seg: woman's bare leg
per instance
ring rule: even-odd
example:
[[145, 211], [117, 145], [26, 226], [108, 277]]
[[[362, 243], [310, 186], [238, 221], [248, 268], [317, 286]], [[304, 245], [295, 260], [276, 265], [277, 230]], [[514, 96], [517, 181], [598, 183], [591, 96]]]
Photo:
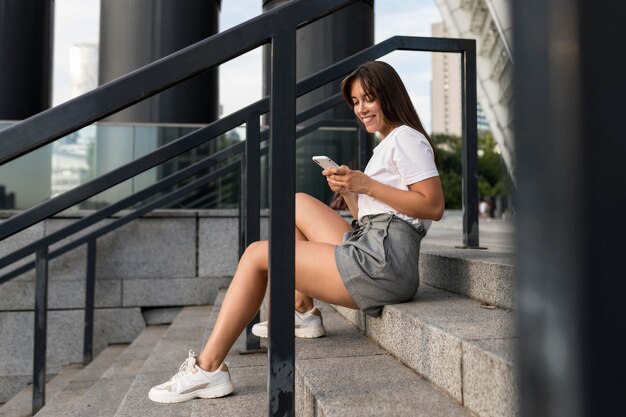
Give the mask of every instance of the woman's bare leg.
[[[350, 225], [334, 210], [327, 205], [307, 194], [303, 193], [296, 193], [296, 240], [326, 243], [337, 245], [342, 242], [343, 234], [350, 230]], [[296, 290], [295, 295], [295, 307], [298, 312], [305, 312], [310, 310], [314, 307], [313, 298], [306, 295]]]
[[[295, 293], [294, 307], [298, 312], [303, 313], [310, 311], [314, 307], [314, 303], [312, 298], [305, 295], [296, 290]], [[309, 241], [304, 235], [298, 228], [296, 224], [295, 232], [296, 236], [296, 241]]]
[[253, 242], [246, 250], [240, 260], [235, 274], [230, 284], [223, 302], [214, 328], [209, 338], [197, 360], [198, 365], [203, 369], [212, 371], [217, 369], [242, 331], [257, 313], [263, 300], [267, 285], [268, 258], [266, 242]]
[[350, 224], [335, 211], [325, 204], [313, 197], [304, 193], [296, 193], [296, 227], [303, 237], [312, 242], [329, 243], [336, 245], [341, 244], [345, 232], [350, 231]]
[[[258, 310], [264, 297], [267, 285], [268, 259], [268, 241], [260, 241], [250, 245], [242, 257], [224, 300], [214, 329], [198, 359], [198, 364], [201, 368], [212, 371], [218, 368], [236, 340]], [[345, 287], [337, 269], [335, 258], [335, 244], [330, 242], [314, 242], [302, 240], [296, 242], [296, 290], [306, 302], [315, 298], [331, 303], [357, 309], [358, 307]], [[330, 208], [326, 211], [314, 207], [315, 198], [299, 195], [296, 201], [311, 199], [309, 208], [300, 219], [305, 219], [307, 215], [314, 215], [317, 228], [307, 222], [302, 222], [302, 228], [298, 227], [299, 232], [306, 238], [312, 237], [322, 240], [332, 240], [340, 242], [343, 233], [349, 229], [347, 223]]]

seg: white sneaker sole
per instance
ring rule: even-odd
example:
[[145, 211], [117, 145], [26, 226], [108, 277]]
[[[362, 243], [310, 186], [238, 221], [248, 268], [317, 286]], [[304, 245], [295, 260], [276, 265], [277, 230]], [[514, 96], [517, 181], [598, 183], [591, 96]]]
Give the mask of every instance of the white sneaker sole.
[[[314, 328], [296, 328], [294, 332], [296, 338], [317, 338], [325, 335], [325, 327], [316, 327]], [[252, 333], [257, 336], [263, 338], [268, 338], [268, 328], [265, 326], [261, 326], [255, 325], [252, 329]]]
[[190, 400], [196, 398], [201, 398], [206, 399], [223, 397], [233, 392], [235, 388], [231, 380], [213, 387], [198, 390], [183, 394], [170, 393], [166, 394], [160, 391], [150, 390], [149, 395], [149, 399], [155, 402], [162, 403], [178, 403]]

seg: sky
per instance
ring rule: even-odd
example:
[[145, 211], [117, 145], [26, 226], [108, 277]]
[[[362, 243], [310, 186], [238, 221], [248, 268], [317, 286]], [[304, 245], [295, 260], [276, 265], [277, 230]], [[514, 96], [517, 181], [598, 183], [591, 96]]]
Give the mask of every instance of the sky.
[[[100, 0], [56, 0], [53, 81], [53, 105], [59, 104], [70, 98], [70, 78], [69, 59], [71, 46], [75, 44], [97, 42], [99, 35], [99, 14]], [[442, 20], [435, 0], [374, 0], [375, 29], [375, 43], [380, 42], [394, 35], [419, 36], [431, 36], [431, 25]], [[262, 86], [261, 51], [259, 48], [220, 66], [220, 103], [222, 107], [222, 115], [226, 115], [260, 99]], [[381, 58], [397, 70], [404, 82], [426, 130], [430, 132], [431, 120], [430, 98], [431, 64], [431, 53], [398, 51]], [[219, 31], [230, 28], [262, 13], [262, 0], [222, 0]]]

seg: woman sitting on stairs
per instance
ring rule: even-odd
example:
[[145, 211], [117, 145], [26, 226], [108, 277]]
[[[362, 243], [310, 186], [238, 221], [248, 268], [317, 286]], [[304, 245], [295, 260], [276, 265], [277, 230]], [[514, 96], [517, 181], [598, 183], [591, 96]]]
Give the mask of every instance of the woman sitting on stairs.
[[[347, 165], [322, 171], [331, 190], [342, 194], [354, 219], [351, 226], [330, 207], [307, 194], [296, 194], [295, 297], [295, 337], [318, 338], [325, 334], [321, 313], [314, 305], [313, 299], [358, 310], [377, 317], [384, 305], [409, 301], [416, 294], [419, 284], [418, 259], [420, 244], [432, 221], [443, 217], [444, 197], [437, 169], [435, 152], [414, 108], [404, 85], [395, 70], [384, 62], [374, 61], [361, 65], [341, 83], [342, 94], [360, 122], [369, 133], [378, 133], [380, 140], [364, 172], [349, 169]], [[258, 311], [264, 298], [268, 281], [268, 241], [259, 241], [250, 245], [241, 258], [224, 300], [214, 328], [200, 355], [196, 356], [192, 352], [171, 380], [150, 389], [149, 398], [155, 402], [174, 403], [196, 398], [212, 398], [226, 396], [235, 390], [228, 369], [223, 361], [238, 337]], [[253, 334], [267, 338], [267, 321], [253, 326]]]

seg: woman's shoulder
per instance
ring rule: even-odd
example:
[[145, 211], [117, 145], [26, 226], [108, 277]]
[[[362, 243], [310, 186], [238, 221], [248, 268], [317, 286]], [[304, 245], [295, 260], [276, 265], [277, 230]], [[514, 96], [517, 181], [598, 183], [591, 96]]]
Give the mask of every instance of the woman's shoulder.
[[423, 134], [412, 127], [407, 125], [402, 125], [395, 129], [393, 136], [394, 141], [419, 140], [427, 140]]

